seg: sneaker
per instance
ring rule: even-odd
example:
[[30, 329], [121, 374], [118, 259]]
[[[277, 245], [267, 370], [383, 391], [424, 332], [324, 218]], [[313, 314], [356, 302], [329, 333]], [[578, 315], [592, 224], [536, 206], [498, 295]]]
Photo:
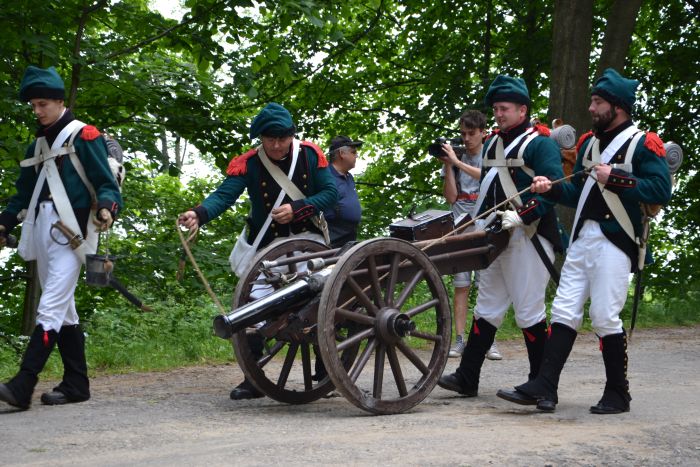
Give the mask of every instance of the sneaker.
[[490, 360], [501, 360], [502, 356], [497, 347], [495, 341], [486, 353], [486, 358]]
[[455, 358], [460, 357], [463, 353], [465, 346], [464, 339], [462, 335], [457, 335], [455, 344], [453, 346], [450, 350], [448, 356], [451, 358]]

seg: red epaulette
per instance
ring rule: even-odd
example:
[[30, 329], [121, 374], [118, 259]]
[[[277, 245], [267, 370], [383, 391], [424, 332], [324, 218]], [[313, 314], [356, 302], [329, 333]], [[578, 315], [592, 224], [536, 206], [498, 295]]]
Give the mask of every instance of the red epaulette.
[[660, 157], [666, 157], [666, 151], [663, 142], [657, 134], [653, 132], [647, 132], [646, 135], [644, 146], [648, 149], [653, 152]]
[[535, 130], [541, 135], [546, 137], [550, 137], [551, 131], [546, 125], [541, 123], [538, 123], [534, 125]]
[[241, 155], [234, 157], [230, 162], [227, 169], [226, 173], [230, 176], [245, 175], [247, 172], [247, 163], [248, 159], [257, 154], [257, 148], [252, 148], [247, 152]]
[[578, 141], [576, 146], [576, 150], [578, 154], [581, 147], [587, 139], [593, 135], [593, 131], [589, 131], [581, 136]]
[[317, 168], [324, 168], [328, 166], [328, 162], [325, 155], [320, 147], [313, 143], [308, 141], [300, 141], [301, 146], [311, 147], [315, 152], [317, 156], [318, 160]]
[[485, 141], [487, 141], [494, 137], [495, 136], [499, 134], [500, 130], [501, 129], [495, 129], [486, 137]]
[[80, 136], [84, 141], [92, 141], [101, 135], [100, 131], [94, 126], [90, 125], [83, 126]]

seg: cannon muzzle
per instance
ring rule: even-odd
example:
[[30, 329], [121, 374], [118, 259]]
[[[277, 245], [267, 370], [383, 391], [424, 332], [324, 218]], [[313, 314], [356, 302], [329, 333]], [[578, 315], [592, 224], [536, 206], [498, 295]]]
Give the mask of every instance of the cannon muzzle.
[[294, 282], [259, 299], [244, 305], [234, 310], [229, 314], [216, 316], [213, 321], [214, 333], [224, 339], [229, 339], [236, 333], [250, 326], [275, 317], [287, 311], [292, 307], [307, 302], [322, 290], [326, 279], [332, 270], [328, 268], [308, 276], [300, 278]]

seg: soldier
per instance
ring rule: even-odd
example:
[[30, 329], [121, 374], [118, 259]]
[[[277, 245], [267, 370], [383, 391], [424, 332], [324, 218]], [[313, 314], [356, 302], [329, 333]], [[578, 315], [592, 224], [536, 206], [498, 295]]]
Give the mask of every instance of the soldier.
[[597, 405], [590, 407], [590, 412], [596, 414], [615, 414], [629, 411], [631, 399], [627, 377], [626, 333], [619, 315], [627, 298], [630, 272], [639, 269], [639, 262], [650, 261], [650, 254], [638, 247], [643, 227], [640, 203], [667, 204], [671, 195], [671, 183], [663, 145], [657, 134], [638, 130], [631, 119], [638, 81], [625, 78], [609, 67], [593, 85], [589, 109], [592, 119], [593, 131], [581, 136], [575, 171], [593, 167], [591, 173], [573, 179], [572, 183], [553, 185], [547, 177], [534, 177], [532, 185], [533, 192], [546, 194], [548, 198], [576, 208], [571, 246], [562, 269], [561, 281], [552, 305], [550, 335], [547, 341], [542, 365], [536, 378], [511, 390], [499, 390], [498, 397], [523, 405], [536, 405], [539, 410], [550, 412], [555, 410], [558, 399], [557, 391], [560, 374], [572, 348], [582, 321], [584, 303], [590, 297], [589, 313], [593, 329], [599, 338], [607, 378], [602, 397]]
[[479, 289], [469, 336], [456, 373], [443, 375], [437, 383], [442, 387], [470, 397], [477, 396], [481, 368], [487, 352], [493, 343], [495, 334], [511, 304], [515, 311], [516, 324], [522, 329], [530, 363], [530, 378], [535, 376], [541, 360], [546, 333], [545, 290], [555, 249], [562, 250], [552, 201], [535, 194], [517, 197], [516, 193], [530, 186], [533, 176], [540, 175], [556, 179], [562, 177], [560, 154], [556, 143], [548, 137], [549, 131], [540, 125], [531, 126], [528, 114], [531, 103], [526, 85], [522, 79], [499, 75], [490, 86], [485, 99], [486, 105], [492, 107], [499, 128], [484, 144], [480, 191], [474, 212], [479, 214], [512, 196], [515, 209], [502, 212], [502, 227], [512, 232], [508, 246], [488, 268], [480, 272]]
[[[29, 408], [38, 376], [57, 343], [64, 367], [63, 381], [50, 392], [41, 395], [42, 404], [53, 405], [85, 401], [90, 397], [85, 350], [85, 338], [80, 326], [74, 298], [74, 293], [85, 253], [95, 253], [97, 235], [93, 222], [102, 230], [109, 229], [122, 204], [120, 191], [110, 168], [106, 143], [96, 128], [77, 121], [71, 111], [64, 106], [64, 83], [53, 66], [46, 69], [29, 66], [20, 85], [20, 101], [30, 103], [39, 123], [37, 138], [28, 148], [16, 186], [18, 191], [10, 200], [5, 211], [0, 214], [0, 247], [5, 245], [8, 233], [21, 221], [17, 218], [26, 212], [19, 252], [25, 260], [36, 259], [42, 293], [37, 310], [36, 325], [23, 358], [19, 373], [6, 384], [0, 384], [0, 400], [24, 410]], [[79, 248], [72, 249], [67, 240], [54, 226], [59, 221], [85, 240]], [[80, 165], [95, 194], [94, 199], [80, 174]], [[68, 138], [77, 134], [71, 146]]]
[[[227, 170], [227, 177], [218, 188], [196, 207], [182, 214], [179, 219], [180, 224], [192, 230], [211, 221], [235, 203], [245, 189], [250, 197], [251, 209], [247, 222], [247, 243], [253, 245], [259, 250], [277, 239], [310, 234], [322, 241], [321, 232], [311, 221], [313, 216], [335, 205], [337, 198], [335, 183], [329, 170], [327, 160], [319, 147], [307, 141], [300, 141], [295, 138], [296, 128], [287, 109], [276, 103], [270, 103], [264, 107], [251, 123], [250, 139], [260, 138], [262, 144], [231, 160]], [[303, 194], [305, 198], [294, 200], [287, 194], [281, 197], [281, 188], [262, 161], [263, 154], [287, 176], [293, 170], [291, 181]], [[247, 379], [231, 391], [230, 397], [235, 400], [264, 397]], [[260, 333], [249, 334], [249, 346], [257, 358], [262, 356], [264, 341]], [[255, 289], [258, 299], [264, 291]]]

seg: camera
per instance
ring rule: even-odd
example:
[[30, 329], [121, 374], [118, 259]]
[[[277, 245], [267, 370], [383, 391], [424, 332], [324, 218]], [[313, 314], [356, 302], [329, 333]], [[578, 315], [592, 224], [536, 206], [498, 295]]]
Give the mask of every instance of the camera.
[[440, 158], [445, 157], [442, 146], [444, 144], [448, 144], [452, 147], [458, 158], [461, 158], [466, 152], [466, 148], [461, 137], [452, 138], [440, 137], [433, 143], [428, 146], [428, 152], [431, 156]]

